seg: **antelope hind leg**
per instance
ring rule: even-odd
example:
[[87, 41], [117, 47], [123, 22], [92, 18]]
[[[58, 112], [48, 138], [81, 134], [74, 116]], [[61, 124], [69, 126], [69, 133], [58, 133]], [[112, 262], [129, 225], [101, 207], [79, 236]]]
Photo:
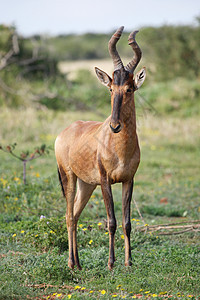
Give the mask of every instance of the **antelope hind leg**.
[[71, 170], [66, 173], [65, 172], [60, 170], [61, 177], [64, 190], [67, 204], [66, 215], [66, 222], [68, 233], [68, 239], [69, 255], [68, 264], [69, 268], [73, 269], [75, 263], [73, 249], [73, 241], [74, 221], [74, 202], [76, 186], [76, 182], [77, 178], [76, 176]]
[[75, 263], [77, 265], [78, 269], [81, 269], [81, 266], [79, 260], [77, 244], [77, 226], [78, 220], [82, 212], [94, 190], [96, 187], [96, 185], [91, 185], [86, 183], [80, 179], [78, 177], [77, 184], [77, 191], [75, 199], [74, 208], [74, 222], [73, 241], [73, 248]]

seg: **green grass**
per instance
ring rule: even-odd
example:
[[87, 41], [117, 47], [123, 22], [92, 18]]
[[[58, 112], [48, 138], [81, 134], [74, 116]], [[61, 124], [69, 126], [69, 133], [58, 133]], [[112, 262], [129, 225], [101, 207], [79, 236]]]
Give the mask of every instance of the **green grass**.
[[[80, 218], [78, 230], [78, 240], [80, 260], [83, 267], [82, 271], [70, 270], [67, 266], [68, 245], [65, 218], [66, 203], [61, 194], [56, 171], [56, 163], [53, 151], [49, 154], [27, 164], [27, 186], [22, 185], [22, 163], [9, 155], [0, 151], [1, 168], [0, 181], [0, 228], [0, 255], [1, 259], [0, 272], [0, 299], [71, 299], [89, 299], [119, 299], [124, 298], [129, 299], [137, 297], [161, 299], [170, 297], [174, 299], [197, 299], [200, 294], [199, 285], [199, 232], [192, 232], [174, 236], [162, 236], [157, 233], [140, 233], [137, 229], [143, 225], [133, 204], [131, 213], [132, 223], [131, 245], [133, 260], [133, 267], [124, 267], [124, 245], [121, 215], [121, 185], [114, 185], [113, 190], [118, 228], [116, 234], [116, 260], [114, 269], [111, 273], [107, 268], [108, 252], [108, 237], [106, 225], [106, 214], [100, 188], [97, 188]], [[199, 116], [185, 119], [170, 117], [161, 118], [149, 115], [144, 116], [138, 115], [138, 129], [142, 154], [141, 163], [135, 179], [134, 196], [143, 215], [145, 222], [150, 225], [196, 220], [200, 218], [199, 193], [199, 185], [200, 177], [198, 164], [200, 143], [198, 138], [199, 132], [197, 125]], [[32, 149], [44, 143], [52, 147], [56, 136], [64, 127], [77, 119], [103, 119], [98, 115], [91, 112], [87, 113], [55, 112], [47, 110], [43, 112], [30, 108], [25, 110], [17, 110], [5, 109], [0, 112], [1, 123], [1, 144], [6, 145], [14, 142], [18, 142], [17, 151]], [[167, 199], [162, 203], [163, 198]]]

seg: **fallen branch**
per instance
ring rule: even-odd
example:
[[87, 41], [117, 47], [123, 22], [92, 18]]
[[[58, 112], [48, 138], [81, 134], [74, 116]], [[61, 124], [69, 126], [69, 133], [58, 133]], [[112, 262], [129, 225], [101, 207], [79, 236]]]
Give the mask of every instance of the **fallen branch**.
[[[155, 232], [159, 235], [174, 235], [181, 234], [187, 232], [199, 232], [200, 230], [200, 220], [197, 220], [193, 221], [183, 222], [185, 221], [178, 223], [154, 225], [148, 225], [140, 227], [138, 227], [135, 229], [141, 232], [148, 232], [155, 233]], [[189, 223], [191, 224], [184, 225], [180, 225], [184, 223]], [[177, 231], [177, 229], [182, 229], [181, 231]], [[168, 230], [167, 232], [165, 231]]]
[[74, 287], [73, 286], [65, 285], [53, 285], [46, 283], [42, 283], [44, 284], [27, 284], [24, 286], [32, 288], [43, 289], [45, 293], [48, 290], [46, 289], [52, 288], [56, 288], [57, 290], [60, 289], [66, 289], [70, 291], [73, 291], [74, 289]]

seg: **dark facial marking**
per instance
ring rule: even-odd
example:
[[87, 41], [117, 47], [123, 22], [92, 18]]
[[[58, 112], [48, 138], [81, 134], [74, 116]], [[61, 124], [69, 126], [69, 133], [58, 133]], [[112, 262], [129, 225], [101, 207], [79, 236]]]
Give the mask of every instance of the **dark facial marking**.
[[119, 70], [114, 71], [113, 77], [114, 81], [114, 84], [118, 86], [122, 86], [124, 85], [127, 80], [128, 82], [129, 76], [129, 72], [123, 69], [119, 69]]

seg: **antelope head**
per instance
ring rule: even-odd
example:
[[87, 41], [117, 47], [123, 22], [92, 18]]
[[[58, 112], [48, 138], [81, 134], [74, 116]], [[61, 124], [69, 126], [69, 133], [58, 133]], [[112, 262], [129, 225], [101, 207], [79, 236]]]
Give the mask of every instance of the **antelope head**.
[[105, 72], [96, 67], [95, 69], [97, 76], [101, 83], [109, 88], [111, 92], [111, 110], [110, 127], [113, 133], [117, 133], [121, 131], [123, 127], [124, 118], [123, 111], [125, 107], [132, 105], [132, 110], [134, 110], [134, 92], [143, 84], [146, 75], [145, 68], [143, 68], [134, 76], [134, 71], [140, 60], [142, 55], [142, 53], [135, 39], [135, 37], [138, 31], [135, 31], [130, 34], [128, 39], [129, 43], [133, 50], [134, 56], [132, 60], [124, 67], [121, 59], [116, 49], [116, 44], [120, 38], [124, 27], [122, 26], [117, 30], [111, 38], [108, 45], [110, 55], [113, 61], [114, 66], [114, 70], [112, 78]]

